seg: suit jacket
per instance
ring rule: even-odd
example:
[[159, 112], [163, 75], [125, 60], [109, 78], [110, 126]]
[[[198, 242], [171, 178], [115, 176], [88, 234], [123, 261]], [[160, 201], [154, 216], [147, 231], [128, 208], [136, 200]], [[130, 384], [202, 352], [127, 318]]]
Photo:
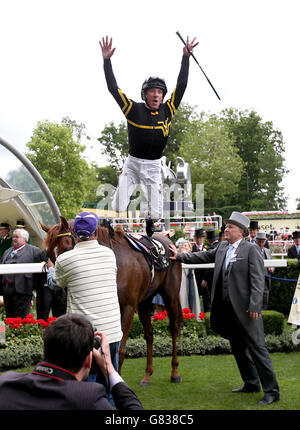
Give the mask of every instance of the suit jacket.
[[[270, 249], [264, 247], [263, 249], [264, 251], [264, 255], [262, 254], [261, 249], [262, 248], [258, 247], [259, 251], [261, 254], [263, 258], [268, 260], [272, 259], [272, 257]], [[267, 278], [265, 278], [265, 284], [268, 290], [270, 288], [271, 284], [271, 279]], [[265, 266], [264, 269], [264, 273], [265, 275], [269, 275], [269, 272], [267, 268]]]
[[1, 238], [0, 243], [0, 262], [4, 253], [7, 249], [11, 247], [12, 241], [12, 237], [8, 235], [4, 238]]
[[[208, 284], [207, 287], [210, 288], [212, 283], [213, 277], [214, 269], [206, 269], [204, 274], [203, 281], [204, 279], [207, 283]], [[219, 244], [219, 243], [217, 240], [211, 244], [208, 249], [212, 249], [216, 248]]]
[[[262, 317], [256, 320], [251, 320], [247, 311], [261, 312], [263, 304], [263, 295], [265, 282], [264, 273], [264, 266], [263, 259], [257, 247], [242, 239], [235, 253], [237, 258], [228, 265], [228, 291], [229, 299], [236, 314], [243, 328], [256, 344], [264, 345], [264, 334]], [[225, 326], [224, 321], [226, 317], [222, 311], [223, 266], [229, 245], [227, 241], [223, 241], [215, 248], [209, 251], [186, 254], [178, 254], [177, 260], [186, 264], [215, 263], [214, 273], [211, 294], [211, 325], [213, 330], [225, 337], [230, 337], [230, 333]]]
[[[98, 383], [92, 382], [82, 382], [75, 380], [59, 380], [36, 374], [28, 373], [5, 372], [0, 378], [0, 410], [109, 410], [114, 409], [109, 402], [106, 396], [106, 391], [104, 386]], [[112, 389], [112, 393], [117, 409], [122, 410], [144, 409], [134, 393], [125, 382], [118, 382]]]
[[292, 245], [292, 246], [288, 248], [287, 254], [287, 258], [298, 258], [299, 256], [298, 252], [297, 251], [296, 245]]
[[[33, 293], [32, 292], [34, 284], [33, 285], [34, 280], [38, 279], [38, 276], [34, 277], [32, 273], [25, 273], [27, 274], [6, 275], [4, 274], [2, 278], [2, 282], [5, 282], [7, 280], [13, 280], [15, 283], [16, 292], [20, 293], [29, 295]], [[41, 249], [37, 247], [32, 245], [26, 244], [24, 248], [20, 252], [16, 254], [13, 259], [13, 263], [17, 264], [24, 263], [35, 263], [43, 261], [44, 254]], [[2, 264], [8, 264], [12, 263], [10, 256], [11, 252], [13, 251], [13, 247], [6, 250], [2, 258]]]

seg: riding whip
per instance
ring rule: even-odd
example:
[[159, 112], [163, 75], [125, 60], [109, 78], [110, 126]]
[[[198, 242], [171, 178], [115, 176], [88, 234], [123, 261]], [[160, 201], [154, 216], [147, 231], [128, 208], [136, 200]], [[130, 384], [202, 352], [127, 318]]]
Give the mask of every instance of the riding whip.
[[[192, 54], [188, 48], [187, 49], [188, 51], [191, 55], [203, 73], [211, 87], [215, 93], [219, 100], [221, 100], [217, 92], [212, 84], [204, 71], [197, 60], [193, 54], [193, 52]], [[176, 33], [183, 43], [185, 46], [186, 44], [186, 43], [180, 34], [178, 30]]]

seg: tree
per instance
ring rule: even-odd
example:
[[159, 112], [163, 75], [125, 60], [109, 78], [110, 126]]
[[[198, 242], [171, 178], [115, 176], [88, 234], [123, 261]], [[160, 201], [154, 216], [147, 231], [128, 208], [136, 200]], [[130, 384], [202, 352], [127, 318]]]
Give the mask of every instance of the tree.
[[121, 170], [124, 164], [126, 158], [128, 154], [129, 149], [128, 145], [127, 130], [126, 123], [122, 122], [116, 127], [113, 122], [110, 122], [109, 125], [106, 125], [102, 132], [100, 137], [97, 140], [103, 145], [102, 154], [105, 154], [108, 158], [110, 165], [111, 166], [118, 170]]
[[205, 118], [203, 113], [199, 118], [193, 120], [190, 124], [189, 130], [184, 133], [183, 137], [183, 141], [180, 147], [180, 154], [190, 166], [193, 188], [194, 193], [197, 184], [204, 184], [204, 189], [205, 207], [212, 207], [224, 202], [229, 197], [237, 191], [243, 168], [243, 163], [234, 144], [234, 140], [229, 138], [227, 131], [223, 124], [214, 116]]
[[261, 117], [255, 111], [241, 111], [234, 109], [226, 109], [220, 114], [219, 119], [223, 121], [227, 128], [229, 135], [235, 138], [235, 144], [238, 149], [238, 153], [245, 163], [245, 167], [243, 173], [239, 186], [238, 193], [230, 199], [231, 204], [240, 203], [245, 210], [261, 210], [266, 209], [270, 210], [283, 209], [286, 204], [286, 200], [281, 183], [284, 175], [289, 172], [284, 168], [284, 159], [283, 155], [285, 150], [281, 131], [274, 130], [272, 122], [263, 122]]
[[87, 192], [88, 186], [87, 172], [89, 172], [89, 167], [87, 163], [81, 156], [86, 147], [80, 143], [80, 138], [83, 130], [82, 125], [78, 125], [67, 118], [64, 118], [61, 124], [53, 123], [47, 121], [39, 121], [34, 131], [30, 141], [27, 145], [28, 150], [26, 154], [28, 158], [38, 170], [50, 189], [62, 214], [67, 218], [73, 218], [81, 209]]

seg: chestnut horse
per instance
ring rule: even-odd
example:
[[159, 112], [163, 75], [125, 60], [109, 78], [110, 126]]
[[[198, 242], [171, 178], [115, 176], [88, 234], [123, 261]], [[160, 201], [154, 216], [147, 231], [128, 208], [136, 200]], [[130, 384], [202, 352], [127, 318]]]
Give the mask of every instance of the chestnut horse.
[[[142, 253], [133, 249], [125, 238], [122, 230], [112, 230], [112, 234], [107, 227], [97, 226], [97, 239], [100, 244], [111, 248], [115, 253], [117, 265], [117, 285], [123, 335], [120, 346], [119, 355], [119, 373], [124, 360], [125, 347], [131, 328], [135, 311], [137, 311], [144, 330], [144, 337], [147, 343], [147, 363], [145, 375], [140, 385], [149, 385], [151, 376], [153, 372], [153, 364], [152, 360], [153, 330], [151, 321], [152, 299], [158, 292], [162, 296], [168, 313], [170, 324], [170, 331], [172, 338], [172, 363], [171, 382], [180, 382], [181, 380], [178, 370], [178, 362], [176, 342], [182, 323], [182, 313], [179, 294], [181, 283], [181, 264], [170, 260], [169, 267], [162, 271], [155, 271], [154, 277], [151, 282], [150, 267]], [[47, 235], [45, 244], [49, 258], [54, 262], [58, 255], [74, 247], [77, 239], [73, 227], [73, 222], [69, 222], [61, 216], [61, 223], [50, 227], [40, 224]], [[167, 247], [172, 242], [162, 234], [155, 234], [153, 238], [159, 238]]]

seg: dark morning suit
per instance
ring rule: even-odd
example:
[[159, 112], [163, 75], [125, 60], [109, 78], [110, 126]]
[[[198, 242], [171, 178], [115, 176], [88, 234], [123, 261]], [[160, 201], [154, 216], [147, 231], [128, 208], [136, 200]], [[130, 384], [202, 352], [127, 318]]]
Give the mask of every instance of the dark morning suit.
[[[209, 303], [211, 302], [211, 292], [213, 277], [214, 269], [206, 269], [204, 273], [203, 280], [207, 282], [207, 287], [206, 287], [209, 299]], [[219, 244], [218, 240], [217, 240], [211, 244], [208, 248], [208, 250], [216, 248]], [[209, 304], [209, 310], [207, 311], [210, 311], [211, 305]]]
[[0, 261], [5, 251], [12, 246], [12, 237], [8, 235], [4, 238], [1, 238], [0, 243]]
[[297, 251], [297, 249], [296, 245], [292, 245], [294, 246], [289, 247], [287, 253], [287, 258], [299, 258], [300, 256]]
[[[269, 278], [265, 278], [265, 285], [263, 297], [263, 308], [261, 309], [267, 309], [268, 305], [269, 297], [269, 292], [271, 285], [271, 279]], [[263, 248], [263, 251], [259, 246], [258, 248], [264, 260], [266, 259], [268, 260], [272, 259], [272, 257], [270, 249], [266, 248]], [[267, 268], [265, 266], [264, 270], [264, 274], [268, 276], [270, 275]]]
[[[27, 273], [23, 274], [6, 274], [2, 275], [3, 290], [3, 294], [5, 306], [6, 317], [20, 317], [24, 318], [30, 311], [30, 302], [34, 285], [34, 281], [39, 278], [34, 276], [32, 273]], [[19, 252], [12, 256], [11, 255], [14, 248], [12, 247], [6, 250], [2, 258], [2, 264], [9, 264], [34, 263], [43, 261], [43, 254], [39, 247], [27, 244]]]
[[[1, 238], [0, 241], [0, 263], [4, 253], [7, 249], [11, 247], [12, 241], [12, 237], [8, 235], [4, 238]], [[0, 274], [0, 295], [3, 295], [2, 276]]]
[[[202, 296], [203, 300], [204, 311], [209, 313], [210, 309], [210, 299], [207, 288], [203, 288], [201, 285], [203, 279], [206, 272], [206, 269], [195, 269], [194, 272], [197, 285], [198, 291], [199, 296]], [[192, 247], [192, 252], [199, 252], [199, 250], [200, 246], [202, 250], [206, 250], [207, 246], [203, 244], [201, 245], [194, 244]]]
[[[106, 391], [104, 386], [100, 384], [92, 382], [80, 382], [75, 379], [61, 380], [54, 379], [46, 376], [29, 373], [6, 372], [0, 378], [0, 410], [109, 410], [113, 409], [106, 396]], [[143, 408], [133, 391], [129, 388], [125, 382], [118, 382], [112, 389], [112, 393], [117, 409], [122, 410], [141, 410]]]
[[187, 264], [208, 263], [215, 262], [215, 267], [211, 295], [211, 323], [212, 329], [224, 337], [229, 339], [242, 379], [249, 388], [260, 389], [259, 379], [265, 393], [277, 394], [279, 390], [268, 351], [265, 346], [263, 323], [262, 318], [255, 320], [250, 319], [248, 310], [261, 313], [262, 307], [265, 280], [263, 259], [259, 252], [258, 247], [251, 244], [243, 239], [235, 252], [236, 256], [235, 260], [231, 262], [225, 271], [224, 262], [229, 245], [227, 241], [221, 242], [217, 248], [202, 253], [178, 254], [177, 259]]

